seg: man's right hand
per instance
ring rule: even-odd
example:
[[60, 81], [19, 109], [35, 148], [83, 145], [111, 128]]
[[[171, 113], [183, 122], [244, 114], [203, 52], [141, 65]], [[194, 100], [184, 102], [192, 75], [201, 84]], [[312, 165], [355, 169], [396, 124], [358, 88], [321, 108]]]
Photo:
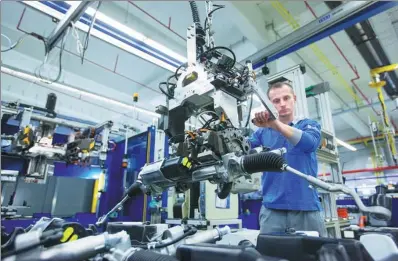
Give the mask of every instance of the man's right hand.
[[261, 111], [263, 112], [259, 112], [255, 113], [255, 118], [251, 120], [253, 124], [258, 127], [268, 128], [272, 128], [274, 125], [276, 120], [270, 120], [269, 117], [269, 112], [267, 111]]

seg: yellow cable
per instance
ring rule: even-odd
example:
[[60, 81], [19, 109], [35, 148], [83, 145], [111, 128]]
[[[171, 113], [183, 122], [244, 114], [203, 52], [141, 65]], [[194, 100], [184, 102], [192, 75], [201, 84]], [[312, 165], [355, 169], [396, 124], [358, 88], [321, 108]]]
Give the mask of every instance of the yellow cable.
[[[375, 158], [375, 156], [376, 152], [372, 152], [374, 153], [371, 153], [371, 157], [373, 168], [377, 168], [380, 167], [379, 164], [378, 159]], [[374, 174], [377, 178], [376, 179], [378, 185], [381, 184], [382, 184], [382, 180], [380, 179], [380, 176], [384, 175], [383, 174], [383, 172], [377, 171], [375, 171]]]
[[[359, 105], [363, 105], [363, 100], [352, 90], [351, 86], [344, 78], [340, 73], [337, 68], [333, 65], [323, 52], [321, 51], [317, 45], [313, 43], [309, 46], [314, 53], [321, 62], [333, 73], [333, 75], [345, 89]], [[271, 1], [271, 4], [278, 12], [291, 26], [295, 30], [301, 27], [300, 25], [285, 7], [278, 1]], [[375, 121], [375, 117], [372, 113], [371, 118]]]
[[[377, 87], [379, 88], [376, 88], [378, 95], [379, 100], [381, 104], [383, 115], [383, 119], [387, 128], [391, 127], [390, 126], [390, 121], [388, 116], [387, 109], [385, 103], [384, 97], [382, 91], [382, 87]], [[397, 152], [395, 144], [394, 134], [393, 134], [390, 132], [388, 132], [387, 135], [387, 141], [393, 155], [397, 155]]]
[[98, 197], [97, 195], [99, 191], [98, 192], [99, 184], [99, 179], [96, 179], [94, 183], [93, 194], [92, 193], [92, 198], [91, 213], [96, 213], [97, 205], [98, 201]]
[[[151, 140], [151, 133], [152, 132], [148, 131], [147, 149], [146, 158], [146, 163], [150, 163], [150, 158]], [[142, 221], [145, 222], [146, 222], [147, 206], [147, 194], [144, 194], [143, 210], [143, 214]]]

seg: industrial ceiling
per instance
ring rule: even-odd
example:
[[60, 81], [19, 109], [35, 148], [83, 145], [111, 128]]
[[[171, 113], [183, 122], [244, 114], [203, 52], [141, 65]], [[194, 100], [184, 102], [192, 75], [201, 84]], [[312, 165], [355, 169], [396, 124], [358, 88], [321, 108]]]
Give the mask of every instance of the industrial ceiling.
[[[91, 37], [83, 62], [77, 51], [76, 38], [85, 39], [86, 32], [72, 30], [66, 40], [62, 60], [62, 75], [58, 82], [131, 106], [125, 106], [62, 89], [55, 84], [33, 83], [3, 72], [1, 76], [2, 92], [2, 101], [13, 101], [18, 100], [40, 106], [44, 105], [45, 97], [50, 91], [58, 94], [57, 109], [59, 113], [71, 115], [78, 118], [98, 122], [110, 119], [119, 122], [128, 122], [143, 130], [156, 119], [153, 112], [158, 105], [165, 104], [165, 99], [158, 88], [158, 84], [172, 74], [170, 67], [155, 62], [151, 62], [111, 43], [95, 36]], [[368, 116], [378, 118], [377, 114], [381, 109], [377, 101], [376, 91], [367, 86], [370, 80], [369, 67], [346, 33], [342, 31], [269, 64], [271, 74], [301, 63], [306, 65], [305, 83], [309, 86], [327, 80], [332, 88], [331, 103], [333, 108], [336, 136], [345, 140], [369, 135]], [[236, 54], [239, 62], [264, 47], [331, 10], [324, 2], [291, 2], [233, 1], [218, 3], [226, 6], [214, 14], [213, 25], [216, 44], [230, 47]], [[143, 42], [169, 53], [171, 57], [176, 57], [176, 63], [184, 60], [186, 56], [186, 28], [193, 23], [189, 3], [182, 1], [116, 1], [102, 3], [99, 10], [102, 15], [130, 29], [143, 35]], [[22, 2], [5, 1], [1, 2], [1, 31], [14, 42], [26, 32], [47, 36], [56, 26], [52, 17]], [[2, 66], [21, 70], [32, 75], [40, 75], [54, 79], [58, 72], [61, 42], [48, 56], [47, 63], [43, 64], [45, 53], [43, 42], [31, 37], [26, 37], [13, 51], [2, 53]], [[369, 20], [390, 61], [394, 63], [398, 61], [395, 44], [398, 39], [397, 8], [393, 8], [373, 17]], [[310, 115], [316, 117], [315, 103], [309, 98]], [[203, 20], [205, 11], [204, 3], [198, 2], [199, 11]], [[398, 113], [391, 111], [390, 116], [393, 122], [398, 122]], [[133, 93], [139, 93], [140, 98], [137, 104], [133, 104]], [[8, 47], [8, 43], [2, 36], [2, 49]], [[388, 100], [389, 111], [393, 109], [392, 103]], [[98, 3], [93, 3], [91, 8], [95, 9]], [[373, 104], [373, 108], [367, 107], [368, 103]]]

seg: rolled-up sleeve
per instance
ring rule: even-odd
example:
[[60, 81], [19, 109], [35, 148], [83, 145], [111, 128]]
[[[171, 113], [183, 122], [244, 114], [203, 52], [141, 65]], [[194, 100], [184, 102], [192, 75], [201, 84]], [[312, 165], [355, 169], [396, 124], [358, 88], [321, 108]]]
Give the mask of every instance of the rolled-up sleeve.
[[294, 150], [299, 150], [303, 152], [313, 152], [317, 150], [321, 141], [321, 126], [315, 121], [311, 120], [307, 120], [297, 128], [295, 128], [293, 135], [289, 140], [294, 146]]

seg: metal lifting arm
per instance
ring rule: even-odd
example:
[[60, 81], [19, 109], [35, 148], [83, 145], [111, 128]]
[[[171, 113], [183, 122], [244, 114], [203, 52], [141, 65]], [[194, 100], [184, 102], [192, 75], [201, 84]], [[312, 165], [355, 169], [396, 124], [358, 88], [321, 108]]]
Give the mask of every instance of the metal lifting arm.
[[394, 135], [395, 135], [394, 131], [391, 131], [391, 125], [386, 106], [385, 101], [383, 94], [382, 89], [386, 84], [386, 82], [380, 80], [380, 74], [383, 73], [393, 71], [398, 69], [398, 64], [391, 64], [391, 65], [380, 67], [375, 68], [370, 71], [371, 76], [372, 80], [369, 84], [369, 86], [376, 89], [378, 96], [379, 101], [380, 101], [382, 109], [383, 123], [384, 127], [388, 129], [385, 131], [386, 139], [389, 145], [390, 150], [392, 154], [393, 159], [395, 162], [395, 164], [398, 164], [398, 155], [395, 143]]
[[46, 53], [50, 52], [56, 45], [59, 42], [69, 26], [71, 22], [75, 22], [79, 20], [80, 18], [85, 12], [87, 8], [92, 2], [90, 1], [78, 1], [78, 3], [71, 6], [65, 15], [65, 17], [61, 20], [59, 22], [57, 26], [51, 33], [48, 38], [46, 42]]
[[251, 61], [246, 61], [246, 65], [249, 71], [249, 85], [251, 89], [251, 92], [256, 95], [259, 99], [262, 105], [267, 109], [270, 114], [270, 119], [277, 119], [278, 117], [278, 113], [276, 109], [270, 101], [266, 95], [261, 88], [259, 88], [256, 82], [256, 77], [255, 73], [253, 69], [253, 66]]

